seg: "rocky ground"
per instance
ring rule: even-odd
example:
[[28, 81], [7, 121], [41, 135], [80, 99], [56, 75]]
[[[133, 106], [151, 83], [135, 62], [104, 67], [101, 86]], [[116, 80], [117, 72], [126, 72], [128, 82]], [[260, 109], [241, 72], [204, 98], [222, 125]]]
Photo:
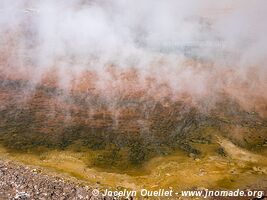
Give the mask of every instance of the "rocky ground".
[[54, 176], [44, 174], [38, 169], [28, 167], [17, 164], [12, 162], [0, 160], [0, 200], [17, 199], [21, 199], [30, 200], [35, 199], [42, 200], [46, 200], [55, 199], [60, 200], [93, 199], [105, 199], [100, 196], [95, 196], [91, 194], [93, 189], [87, 186], [82, 186], [74, 182], [67, 181], [61, 178]]

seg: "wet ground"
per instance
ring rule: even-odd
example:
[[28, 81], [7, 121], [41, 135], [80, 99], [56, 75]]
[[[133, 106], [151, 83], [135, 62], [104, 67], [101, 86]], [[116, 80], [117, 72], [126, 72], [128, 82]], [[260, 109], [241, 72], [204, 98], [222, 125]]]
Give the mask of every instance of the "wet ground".
[[[109, 101], [99, 94], [83, 93], [75, 93], [65, 96], [56, 88], [40, 85], [35, 87], [33, 92], [27, 82], [8, 80], [2, 80], [0, 90], [0, 153], [2, 160], [14, 160], [29, 166], [37, 166], [61, 176], [74, 177], [92, 187], [98, 187], [102, 190], [106, 188], [124, 188], [136, 190], [143, 188], [151, 189], [172, 188], [178, 191], [200, 188], [219, 189], [244, 189], [251, 188], [264, 190], [267, 186], [267, 171], [266, 150], [267, 142], [266, 138], [267, 122], [265, 118], [254, 112], [246, 111], [232, 99], [222, 95], [222, 100], [212, 109], [207, 112], [203, 112], [185, 101], [178, 101], [174, 102], [167, 99], [163, 101], [157, 101], [149, 97], [135, 94], [128, 96], [121, 96], [115, 101]], [[52, 198], [58, 198], [58, 190], [72, 198], [76, 198], [78, 194], [74, 183], [59, 183], [53, 176], [49, 178], [44, 176], [20, 166], [4, 163], [3, 172], [8, 176], [3, 176], [3, 190], [2, 195], [6, 198], [13, 198], [17, 195], [25, 196], [39, 194], [42, 198], [46, 193]], [[85, 198], [90, 198], [90, 190], [78, 185], [79, 190], [84, 191]], [[59, 190], [50, 188], [50, 182], [56, 181], [60, 186]], [[36, 181], [31, 181], [34, 176], [38, 177]], [[16, 171], [23, 175], [20, 179]], [[68, 193], [64, 192], [67, 187]]]

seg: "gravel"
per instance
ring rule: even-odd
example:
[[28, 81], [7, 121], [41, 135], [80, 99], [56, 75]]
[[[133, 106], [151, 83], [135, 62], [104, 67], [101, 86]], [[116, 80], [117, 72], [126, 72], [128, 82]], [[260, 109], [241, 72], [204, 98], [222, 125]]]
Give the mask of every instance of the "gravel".
[[61, 200], [68, 200], [91, 199], [91, 200], [98, 199], [109, 199], [103, 197], [99, 195], [94, 197], [92, 194], [93, 188], [87, 186], [83, 186], [74, 182], [68, 181], [62, 178], [42, 173], [40, 169], [36, 169], [25, 166], [15, 163], [11, 161], [4, 161], [0, 160], [0, 199], [3, 200], [16, 199], [33, 200], [31, 199], [46, 200], [54, 199]]

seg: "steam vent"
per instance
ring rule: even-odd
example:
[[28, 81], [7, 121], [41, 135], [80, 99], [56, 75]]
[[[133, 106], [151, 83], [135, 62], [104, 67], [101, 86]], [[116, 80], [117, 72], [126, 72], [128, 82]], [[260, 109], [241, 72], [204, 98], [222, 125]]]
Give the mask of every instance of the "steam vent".
[[243, 0], [215, 2], [211, 0], [193, 1], [113, 0], [86, 0], [54, 1], [26, 0], [16, 1], [0, 0], [0, 199], [179, 199], [265, 199], [267, 194], [267, 42], [265, 34], [267, 30], [266, 18], [267, 2], [263, 0], [251, 1]]

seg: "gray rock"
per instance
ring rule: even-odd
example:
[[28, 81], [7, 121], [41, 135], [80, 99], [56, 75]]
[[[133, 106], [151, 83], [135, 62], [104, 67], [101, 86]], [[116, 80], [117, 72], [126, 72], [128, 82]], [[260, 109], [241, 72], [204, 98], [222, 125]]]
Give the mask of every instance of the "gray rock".
[[[0, 160], [0, 181], [1, 185], [0, 190], [0, 199], [11, 200], [17, 200], [15, 199], [24, 200], [40, 199], [49, 200], [57, 200], [61, 199], [63, 200], [94, 199], [104, 199], [100, 194], [95, 198], [92, 194], [92, 187], [85, 186], [81, 186], [76, 183], [70, 181], [64, 180], [61, 178], [50, 175], [42, 174], [41, 170], [35, 169], [31, 169], [28, 167], [11, 162], [4, 161]], [[113, 198], [105, 198], [107, 200]]]

